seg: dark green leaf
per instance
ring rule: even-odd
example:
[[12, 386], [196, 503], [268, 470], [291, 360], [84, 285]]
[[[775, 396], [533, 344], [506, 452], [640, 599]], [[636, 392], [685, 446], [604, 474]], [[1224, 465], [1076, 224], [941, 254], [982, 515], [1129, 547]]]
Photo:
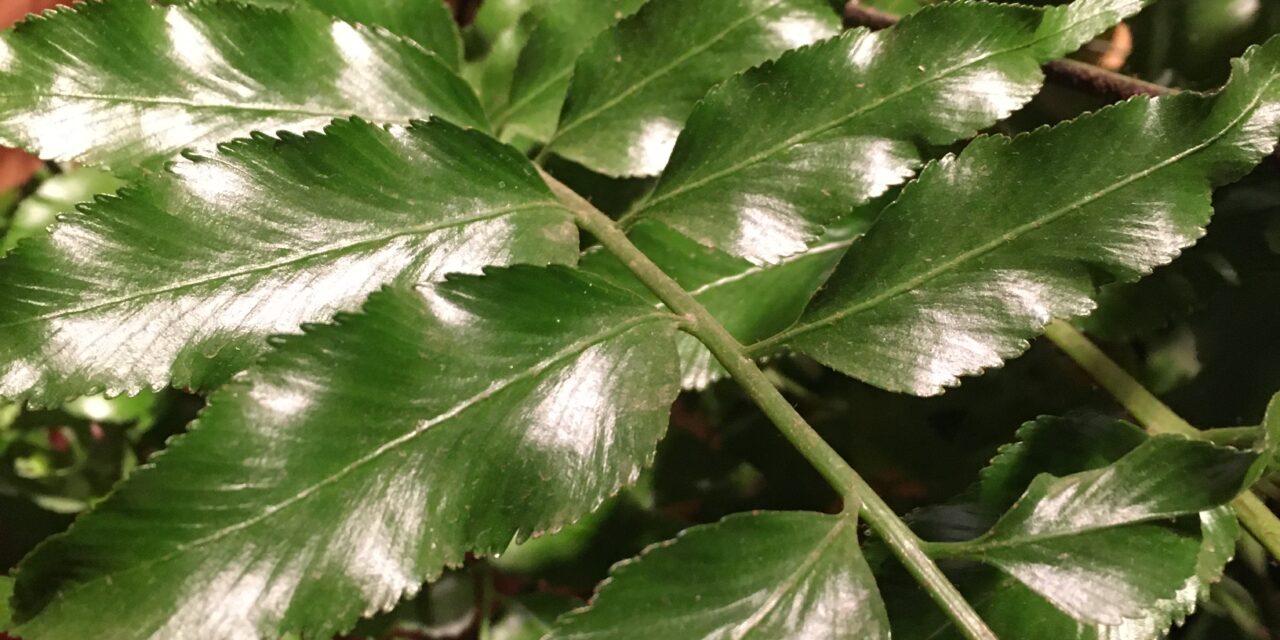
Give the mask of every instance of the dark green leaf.
[[1188, 529], [1161, 521], [1208, 510], [1225, 504], [1246, 487], [1241, 485], [1257, 455], [1167, 434], [1149, 439], [1109, 466], [1060, 478], [1047, 474], [1038, 475], [1018, 502], [982, 537], [963, 544], [960, 556], [982, 561], [1002, 569], [1076, 619], [1086, 623], [1116, 625], [1145, 614], [1154, 603], [1167, 599], [1185, 586], [1188, 576], [1195, 576], [1201, 545], [1198, 526]]
[[1158, 269], [1150, 276], [1136, 282], [1116, 283], [1100, 288], [1096, 297], [1098, 309], [1078, 322], [1083, 330], [1096, 338], [1107, 340], [1127, 340], [1167, 328], [1176, 320], [1186, 316], [1197, 307], [1200, 300], [1193, 280], [1176, 268], [1178, 262]]
[[548, 140], [554, 132], [578, 57], [596, 36], [621, 19], [635, 12], [647, 0], [557, 0], [540, 5], [533, 12], [535, 23], [527, 44], [520, 53], [507, 104], [494, 118], [497, 127], [506, 133], [522, 135], [538, 141]]
[[181, 161], [168, 174], [148, 178], [114, 198], [102, 199], [54, 228], [51, 236], [26, 241], [0, 264], [0, 397], [29, 397], [43, 404], [103, 390], [113, 394], [166, 385], [209, 389], [248, 364], [265, 349], [264, 335], [294, 332], [300, 323], [327, 320], [336, 310], [356, 308], [371, 291], [388, 282], [422, 282], [492, 264], [573, 262], [577, 252], [576, 230], [526, 159], [482, 135], [441, 121], [384, 129], [358, 121], [338, 121], [321, 134], [287, 135], [279, 140], [261, 135], [221, 146], [216, 154]]
[[[1181, 622], [1221, 576], [1224, 565], [1232, 556], [1239, 529], [1231, 509], [1222, 506], [1199, 514], [1199, 535], [1182, 527], [1169, 530], [1186, 534], [1170, 550], [1189, 545], [1193, 536], [1200, 541], [1195, 567], [1184, 564], [1183, 584], [1148, 603], [1141, 615], [1121, 621], [1118, 625], [1086, 624], [1072, 618], [1008, 574], [980, 566], [950, 566], [949, 575], [1001, 638], [1047, 637], [1077, 640], [1158, 640], [1172, 624]], [[1100, 416], [1077, 415], [1068, 417], [1043, 416], [1019, 429], [1017, 442], [1002, 449], [980, 476], [980, 481], [954, 504], [927, 508], [913, 518], [918, 532], [927, 539], [957, 541], [971, 539], [994, 523], [999, 513], [1013, 505], [1026, 486], [1041, 474], [1067, 475], [1086, 470], [1104, 470], [1146, 441], [1148, 437], [1134, 425]], [[960, 638], [960, 634], [913, 583], [901, 587], [891, 581], [885, 588], [896, 635], [905, 639], [932, 638], [937, 640]], [[1103, 579], [1117, 573], [1115, 566], [1096, 574]], [[1154, 565], [1166, 564], [1167, 559], [1155, 552]]]
[[858, 243], [796, 326], [757, 346], [759, 353], [785, 344], [843, 372], [889, 390], [928, 395], [1025, 350], [1028, 342], [1049, 320], [1091, 311], [1095, 279], [1134, 280], [1169, 260], [1201, 235], [1211, 213], [1211, 187], [1239, 178], [1274, 148], [1280, 128], [1280, 38], [1239, 59], [1232, 82], [1216, 96], [1185, 94], [1149, 100], [1135, 99], [1058, 126], [1010, 139], [998, 136], [978, 139], [959, 155], [929, 165]]
[[[989, 567], [972, 565], [950, 571], [948, 575], [979, 614], [1000, 638], [1051, 638], [1055, 640], [1162, 640], [1170, 626], [1181, 623], [1196, 607], [1197, 600], [1208, 593], [1209, 586], [1221, 578], [1224, 565], [1232, 556], [1239, 531], [1234, 515], [1228, 508], [1220, 508], [1201, 514], [1201, 542], [1196, 575], [1189, 577], [1182, 588], [1165, 598], [1151, 604], [1142, 616], [1125, 620], [1117, 625], [1084, 624], [1067, 615], [1011, 576]], [[907, 584], [900, 582], [885, 584], [885, 593], [895, 637], [901, 640], [962, 640], [963, 636], [955, 629], [952, 623], [914, 583]]]
[[614, 176], [655, 175], [663, 169], [682, 126], [698, 100], [720, 80], [790, 49], [836, 34], [840, 25], [837, 17], [822, 0], [702, 0], [695, 11], [690, 11], [687, 0], [653, 0], [595, 40], [578, 60], [556, 131], [546, 148], [597, 171]]
[[767, 263], [805, 250], [826, 224], [913, 175], [922, 162], [921, 145], [944, 145], [972, 136], [1011, 114], [1037, 94], [1043, 78], [1039, 65], [1077, 48], [1094, 35], [1140, 9], [1149, 0], [1080, 0], [1070, 5], [1046, 9], [979, 3], [953, 3], [927, 8], [884, 31], [851, 30], [836, 38], [791, 52], [718, 85], [693, 110], [655, 190], [629, 217], [656, 219], [677, 228], [694, 239], [757, 263]]
[[306, 637], [328, 637], [368, 613], [389, 607], [446, 566], [461, 563], [467, 550], [483, 555], [501, 552], [511, 542], [564, 526], [592, 510], [638, 475], [650, 460], [678, 388], [672, 316], [597, 278], [562, 268], [519, 267], [478, 276], [460, 276], [414, 291], [394, 289], [373, 295], [360, 315], [341, 315], [335, 325], [311, 326], [303, 336], [286, 337], [255, 367], [216, 395], [192, 432], [173, 443], [153, 467], [141, 469], [94, 511], [29, 557], [18, 570], [17, 601], [21, 636], [44, 640], [96, 638], [259, 638], [294, 630]]
[[0, 241], [0, 256], [12, 250], [21, 239], [41, 234], [61, 215], [73, 212], [76, 204], [89, 201], [96, 195], [110, 193], [122, 187], [125, 183], [108, 173], [88, 168], [82, 168], [64, 174], [56, 175], [41, 183], [36, 192], [19, 204], [9, 227]]
[[978, 483], [964, 496], [990, 512], [994, 517], [1012, 507], [1030, 484], [1041, 474], [1065, 476], [1083, 471], [1103, 468], [1119, 460], [1148, 439], [1144, 431], [1135, 425], [1101, 415], [1082, 414], [1064, 417], [1042, 416], [1023, 425], [1017, 432], [1017, 441], [1001, 448], [999, 452], [980, 473]]
[[344, 21], [385, 28], [392, 33], [406, 38], [437, 54], [450, 68], [457, 70], [461, 61], [461, 40], [451, 11], [443, 0], [244, 0], [244, 3], [284, 10], [309, 7]]
[[818, 638], [868, 640], [889, 638], [888, 622], [873, 579], [860, 551], [855, 521], [848, 517], [796, 512], [737, 514], [720, 522], [688, 529], [674, 540], [649, 549], [637, 559], [618, 565], [588, 608], [561, 617], [547, 640], [582, 638], [688, 640], [710, 638]]
[[85, 3], [25, 22], [0, 37], [0, 141], [28, 149], [47, 159], [84, 161], [127, 172], [139, 165], [155, 168], [184, 148], [210, 149], [213, 144], [255, 131], [320, 129], [335, 117], [357, 116], [376, 122], [401, 123], [435, 114], [464, 126], [486, 128], [484, 113], [470, 88], [435, 55], [388, 32], [332, 20], [316, 10], [280, 12], [225, 2], [201, 2], [188, 6], [160, 7], [142, 0]]

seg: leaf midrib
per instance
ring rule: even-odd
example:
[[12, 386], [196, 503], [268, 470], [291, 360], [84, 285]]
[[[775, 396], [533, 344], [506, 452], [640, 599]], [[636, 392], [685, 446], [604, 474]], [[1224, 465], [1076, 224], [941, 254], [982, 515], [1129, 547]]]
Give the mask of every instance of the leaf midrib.
[[1267, 80], [1239, 116], [1222, 129], [1203, 141], [1152, 166], [1130, 175], [1104, 188], [999, 235], [994, 239], [958, 255], [865, 301], [831, 313], [821, 318], [797, 325], [772, 337], [749, 346], [751, 353], [775, 347], [789, 340], [844, 319], [911, 291], [975, 258], [980, 258], [1017, 240], [1024, 235], [1048, 225], [1114, 192], [1149, 176], [1211, 146], [1236, 127], [1255, 110], [1273, 81]]
[[801, 253], [793, 254], [784, 258], [778, 262], [764, 265], [751, 265], [751, 267], [740, 272], [717, 279], [699, 286], [688, 291], [691, 295], [698, 296], [721, 287], [742, 281], [759, 274], [778, 270], [806, 259], [816, 257], [826, 253], [837, 251], [849, 247], [860, 237], [856, 236], [848, 239], [818, 245]]
[[518, 114], [528, 104], [571, 74], [575, 65], [569, 64], [542, 83], [534, 90], [526, 94], [519, 100], [509, 105], [504, 110], [494, 117], [494, 126], [498, 128], [505, 128], [511, 119]]
[[849, 522], [850, 515], [835, 516], [837, 520], [832, 528], [795, 569], [771, 591], [768, 597], [748, 619], [734, 626], [731, 633], [734, 640], [742, 640], [759, 626], [765, 617], [777, 607], [784, 595], [793, 589], [804, 575], [808, 573], [834, 543]]
[[556, 207], [556, 202], [548, 201], [495, 209], [461, 219], [410, 227], [392, 233], [354, 242], [330, 245], [320, 249], [253, 267], [224, 271], [108, 299], [28, 317], [12, 322], [0, 324], [0, 329], [9, 328], [86, 313], [140, 299], [158, 296], [251, 274], [272, 271], [294, 264], [333, 254], [338, 254], [372, 245], [390, 242], [399, 237], [430, 234], [443, 229], [482, 222], [529, 210]]
[[1014, 533], [1001, 540], [985, 541], [981, 538], [987, 537], [991, 532], [969, 542], [959, 543], [966, 547], [957, 554], [978, 558], [984, 557], [987, 552], [1039, 545], [1065, 538], [1071, 538], [1090, 535], [1114, 529], [1156, 523], [1160, 521], [1187, 515], [1183, 513], [1157, 513], [1132, 520], [1093, 527], [1081, 527], [1059, 530], [1048, 533], [1026, 533], [1025, 528], [1029, 521], [1020, 522], [1021, 533]]
[[193, 109], [272, 112], [319, 117], [334, 118], [356, 115], [374, 120], [392, 122], [420, 117], [424, 113], [400, 114], [394, 115], [364, 112], [358, 113], [348, 109], [334, 108], [326, 110], [302, 108], [265, 102], [245, 102], [241, 103], [227, 102], [200, 101], [175, 97], [152, 97], [91, 93], [79, 93], [59, 91], [47, 92], [0, 92], [0, 98], [58, 98], [70, 100], [93, 101], [164, 106], [178, 106]]
[[655, 80], [680, 66], [693, 57], [711, 48], [741, 26], [752, 21], [761, 15], [775, 8], [787, 0], [775, 0], [762, 9], [749, 14], [733, 23], [714, 37], [676, 57], [669, 63], [660, 67], [594, 109], [584, 113], [564, 127], [557, 130], [544, 146], [550, 150], [565, 134], [625, 100]]
[[[410, 442], [437, 426], [447, 422], [514, 385], [531, 378], [535, 378], [563, 361], [580, 354], [590, 347], [619, 336], [647, 322], [673, 321], [670, 312], [651, 312], [639, 315], [571, 344], [520, 372], [494, 382], [480, 392], [457, 403], [406, 433], [389, 441], [285, 499], [266, 507], [258, 515], [214, 531], [190, 542], [178, 545], [171, 551], [160, 556], [120, 570], [101, 574], [55, 594], [63, 599], [96, 583], [164, 563], [203, 545], [213, 543], [254, 526], [266, 520], [340, 480], [347, 475]], [[192, 432], [200, 425], [193, 423]]]

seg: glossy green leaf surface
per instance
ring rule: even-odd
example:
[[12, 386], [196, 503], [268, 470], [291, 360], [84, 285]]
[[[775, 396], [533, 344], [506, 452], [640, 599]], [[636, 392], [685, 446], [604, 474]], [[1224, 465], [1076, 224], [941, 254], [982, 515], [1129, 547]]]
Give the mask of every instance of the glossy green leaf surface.
[[793, 512], [769, 512], [733, 515], [718, 523], [689, 528], [674, 540], [651, 548], [638, 558], [618, 565], [588, 607], [560, 618], [548, 639], [648, 639], [695, 640], [709, 638], [771, 639], [788, 638], [818, 638], [864, 640], [889, 639], [888, 621], [871, 573], [860, 552], [855, 522], [846, 516]]
[[676, 144], [670, 162], [652, 194], [629, 217], [655, 219], [677, 228], [698, 241], [761, 264], [804, 251], [828, 223], [914, 174], [922, 163], [921, 145], [945, 145], [971, 136], [1013, 113], [1036, 94], [1044, 78], [1039, 65], [1073, 50], [1098, 33], [1148, 4], [1143, 0], [1078, 0], [1074, 4], [1046, 9], [979, 3], [950, 3], [927, 8], [884, 31], [851, 30], [841, 36], [791, 52], [721, 83], [697, 104]]
[[591, 511], [635, 478], [652, 457], [678, 389], [673, 316], [602, 280], [561, 267], [524, 267], [490, 270], [486, 276], [457, 276], [416, 291], [396, 288], [374, 294], [359, 315], [340, 315], [336, 324], [309, 327], [305, 335], [285, 337], [255, 367], [217, 394], [190, 433], [172, 444], [155, 465], [143, 469], [65, 534], [44, 545], [20, 566], [16, 592], [21, 636], [44, 640], [278, 637], [287, 630], [322, 638], [347, 628], [358, 616], [389, 607], [446, 566], [462, 563], [465, 551], [492, 555], [533, 534], [557, 529]]
[[458, 69], [461, 61], [462, 44], [452, 12], [443, 0], [245, 0], [243, 3], [285, 10], [309, 7], [344, 21], [384, 28], [391, 32], [409, 39], [438, 55], [452, 69]]
[[1076, 619], [1086, 623], [1116, 625], [1145, 614], [1153, 604], [1178, 592], [1195, 573], [1201, 548], [1198, 523], [1188, 528], [1167, 524], [1168, 519], [1209, 510], [1227, 503], [1248, 486], [1242, 484], [1258, 455], [1177, 436], [1166, 435], [1150, 438], [1109, 466], [1060, 478], [1047, 474], [1038, 475], [1015, 505], [983, 536], [966, 544], [962, 555], [1000, 568]]
[[42, 404], [104, 390], [114, 394], [167, 385], [210, 389], [265, 351], [268, 334], [295, 332], [301, 323], [327, 320], [335, 311], [356, 308], [370, 292], [389, 282], [418, 283], [495, 264], [573, 262], [577, 253], [577, 231], [531, 167], [518, 153], [480, 134], [439, 121], [385, 129], [354, 120], [336, 122], [324, 132], [278, 139], [261, 135], [223, 145], [214, 155], [192, 157], [112, 198], [102, 199], [53, 228], [51, 235], [26, 241], [0, 263], [0, 397], [28, 397]]
[[547, 141], [554, 132], [578, 57], [599, 34], [623, 18], [635, 12], [647, 0], [555, 0], [541, 5], [532, 11], [534, 25], [526, 45], [520, 52], [506, 105], [494, 118], [495, 125], [506, 132], [522, 135], [538, 141]]
[[[825, 237], [826, 242], [801, 255], [793, 256], [774, 265], [757, 266], [696, 242], [668, 227], [654, 223], [640, 223], [631, 230], [630, 240], [688, 291], [741, 342], [749, 343], [766, 338], [793, 323], [856, 236], [854, 224], [835, 229]], [[682, 333], [677, 336], [681, 357], [682, 383], [685, 389], [700, 389], [724, 375], [723, 369], [706, 348], [692, 336]], [[661, 304], [613, 255], [594, 250], [584, 256], [581, 265], [584, 270], [599, 273], [649, 299], [656, 305]]]
[[[1086, 640], [1159, 640], [1169, 628], [1195, 610], [1198, 601], [1221, 576], [1225, 564], [1232, 557], [1240, 530], [1230, 509], [1221, 507], [1200, 513], [1197, 534], [1193, 518], [1186, 517], [1169, 530], [1182, 536], [1177, 549], [1198, 539], [1199, 549], [1194, 566], [1170, 564], [1159, 546], [1140, 550], [1142, 560], [1171, 572], [1164, 579], [1169, 585], [1183, 579], [1182, 585], [1147, 602], [1142, 613], [1113, 625], [1083, 622], [1071, 617], [1010, 575], [990, 567], [968, 564], [949, 566], [947, 573], [1001, 638], [1045, 637]], [[1146, 435], [1135, 425], [1101, 416], [1077, 415], [1065, 417], [1042, 416], [1018, 430], [1018, 441], [1004, 448], [980, 474], [979, 482], [951, 504], [926, 508], [915, 516], [915, 529], [928, 540], [963, 541], [978, 537], [995, 523], [1001, 513], [1015, 504], [1028, 485], [1043, 474], [1067, 476], [1081, 472], [1105, 470], [1148, 440]], [[896, 638], [956, 640], [962, 636], [922, 592], [912, 585], [907, 590], [890, 583], [885, 589]], [[1123, 565], [1099, 565], [1102, 556], [1093, 556], [1094, 580], [1111, 580], [1124, 573]]]
[[702, 0], [693, 12], [685, 0], [653, 0], [600, 36], [583, 53], [576, 64], [556, 132], [547, 145], [551, 151], [604, 174], [616, 176], [656, 176], [666, 164], [678, 135], [694, 106], [712, 86], [731, 75], [786, 51], [833, 35], [839, 31], [839, 19], [822, 0]]
[[67, 173], [53, 176], [40, 184], [35, 193], [25, 199], [19, 204], [9, 225], [0, 239], [0, 256], [12, 250], [22, 239], [44, 233], [47, 228], [54, 223], [59, 215], [73, 213], [76, 205], [92, 200], [95, 195], [112, 193], [126, 184], [109, 173], [89, 168], [81, 168]]
[[847, 374], [890, 390], [928, 396], [1021, 352], [1050, 319], [1083, 314], [1092, 309], [1095, 279], [1134, 280], [1171, 259], [1201, 235], [1211, 213], [1211, 187], [1239, 178], [1270, 152], [1280, 134], [1280, 40], [1275, 40], [1238, 60], [1231, 84], [1213, 97], [1190, 94], [1125, 102], [1068, 123], [1010, 139], [998, 136], [977, 139], [960, 154], [929, 165], [856, 245], [796, 325], [757, 348], [762, 350], [785, 344]]
[[187, 6], [160, 7], [143, 0], [113, 0], [83, 4], [24, 22], [0, 38], [0, 142], [27, 149], [47, 159], [84, 161], [127, 172], [142, 166], [156, 169], [185, 147], [209, 151], [214, 144], [253, 132], [318, 130], [335, 118], [355, 116], [379, 123], [403, 123], [435, 114], [462, 126], [488, 128], [475, 93], [436, 55], [387, 31], [338, 21], [314, 10], [276, 11], [225, 2], [202, 2]]
[[[948, 572], [949, 576], [982, 617], [1001, 638], [1052, 638], [1056, 640], [1163, 640], [1172, 625], [1181, 623], [1197, 606], [1197, 599], [1207, 596], [1210, 586], [1221, 578], [1224, 565], [1232, 557], [1240, 531], [1234, 515], [1228, 508], [1220, 508], [1200, 514], [1200, 548], [1195, 575], [1188, 577], [1183, 587], [1169, 597], [1152, 602], [1140, 617], [1127, 619], [1116, 625], [1088, 624], [1074, 619], [1011, 576], [993, 568], [980, 565], [968, 565]], [[886, 591], [895, 638], [906, 640], [963, 640], [962, 636], [923, 592], [891, 586]], [[1152, 552], [1152, 561], [1158, 563], [1162, 560], [1157, 552]]]

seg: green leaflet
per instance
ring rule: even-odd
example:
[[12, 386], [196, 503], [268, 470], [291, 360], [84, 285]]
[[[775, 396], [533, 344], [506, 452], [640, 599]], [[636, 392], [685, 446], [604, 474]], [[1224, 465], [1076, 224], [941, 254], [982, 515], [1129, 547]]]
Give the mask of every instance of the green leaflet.
[[452, 12], [443, 0], [244, 0], [244, 3], [282, 10], [309, 7], [344, 21], [380, 27], [417, 43], [426, 49], [435, 53], [452, 69], [457, 70], [461, 62], [462, 44]]
[[16, 598], [20, 635], [42, 640], [278, 637], [289, 630], [307, 637], [327, 637], [348, 627], [358, 616], [389, 607], [446, 566], [460, 564], [468, 550], [483, 556], [503, 551], [510, 542], [562, 527], [594, 509], [635, 477], [651, 459], [678, 388], [674, 344], [675, 318], [597, 278], [564, 268], [518, 267], [477, 276], [457, 276], [415, 292], [398, 288], [374, 294], [359, 315], [340, 315], [335, 325], [309, 326], [305, 335], [284, 338], [252, 369], [213, 398], [196, 426], [73, 527], [29, 556], [19, 568]]
[[851, 30], [836, 38], [787, 53], [776, 60], [737, 75], [713, 89], [692, 112], [653, 194], [628, 217], [659, 220], [702, 242], [760, 264], [804, 251], [828, 223], [913, 175], [922, 162], [921, 146], [941, 146], [971, 136], [1013, 113], [1036, 94], [1044, 80], [1039, 65], [1077, 48], [1099, 32], [1141, 9], [1150, 0], [1079, 0], [1073, 4], [1045, 9], [1011, 5], [952, 3], [927, 8], [884, 31]]
[[[800, 127], [822, 118], [845, 122], [816, 135], [834, 140], [896, 140], [912, 159], [900, 167], [904, 176], [914, 173], [917, 141], [911, 132], [930, 131], [934, 142], [948, 142], [994, 124], [1003, 108], [1019, 105], [1038, 90], [1041, 80], [1036, 60], [1056, 53], [1065, 37], [1086, 37], [1085, 28], [1100, 28], [1142, 3], [1084, 0], [1074, 5], [1047, 10], [975, 4], [943, 5], [877, 36], [860, 35], [878, 49], [868, 65], [916, 82], [906, 94], [881, 101], [884, 111], [850, 112], [850, 100], [865, 110], [868, 88], [829, 80], [853, 73], [846, 53], [853, 34], [784, 54], [778, 61], [750, 70], [717, 87], [698, 105], [654, 196], [625, 217], [639, 223], [631, 239], [688, 289], [709, 288], [699, 299], [744, 345], [767, 339], [796, 319], [866, 223], [896, 195], [891, 191], [868, 203], [871, 194], [850, 179], [849, 163], [864, 163], [866, 156], [845, 155], [841, 144], [793, 142], [786, 126]], [[707, 235], [723, 224], [746, 225], [749, 218], [762, 223], [736, 237], [756, 237], [760, 248], [739, 247], [738, 253], [758, 261], [767, 254], [772, 264], [760, 265], [712, 251], [661, 249], [651, 240], [658, 232], [641, 230], [651, 218], [692, 234], [704, 244], [726, 246]], [[680, 336], [686, 388], [701, 388], [720, 375], [720, 367], [694, 339]], [[775, 224], [785, 212], [768, 204], [760, 215], [738, 215], [748, 203], [773, 203], [802, 215], [821, 214], [828, 229], [815, 241], [809, 237], [815, 226], [790, 237], [785, 224]], [[937, 48], [975, 46], [988, 57], [966, 52], [978, 63], [956, 64], [956, 56], [936, 56], [910, 43], [926, 36]], [[988, 32], [992, 21], [1005, 23], [1011, 40], [1036, 43], [994, 55]], [[1009, 80], [1001, 92], [984, 83], [984, 92], [965, 94], [970, 100], [956, 100], [955, 84], [972, 87], [983, 75]], [[909, 98], [933, 101], [913, 119], [889, 107]], [[835, 149], [838, 162], [812, 162], [803, 149]], [[780, 140], [776, 153], [744, 165], [741, 159]], [[977, 31], [956, 28], [955, 19], [976, 20], [985, 26]], [[757, 134], [742, 136], [725, 122], [745, 122]], [[664, 241], [682, 247], [694, 244], [672, 230]], [[802, 84], [823, 97], [791, 100]], [[1057, 49], [1047, 48], [1046, 33], [1061, 33]], [[919, 82], [919, 67], [924, 65], [936, 82]], [[700, 152], [701, 143], [721, 148], [722, 154]], [[880, 132], [880, 137], [855, 135], [861, 129]], [[788, 237], [798, 242], [802, 244], [783, 250]], [[823, 59], [837, 69], [818, 69]], [[882, 84], [898, 83], [885, 74]], [[893, 60], [908, 60], [897, 69]]]
[[502, 111], [506, 106], [520, 53], [525, 47], [532, 27], [530, 9], [536, 3], [529, 0], [505, 0], [491, 3], [483, 3], [476, 14], [475, 21], [467, 33], [467, 60], [462, 67], [462, 75], [475, 89], [486, 111], [491, 117]]
[[[1209, 586], [1220, 579], [1224, 566], [1234, 553], [1239, 527], [1230, 508], [1220, 508], [1200, 514], [1200, 546], [1196, 573], [1171, 597], [1151, 603], [1142, 617], [1124, 620], [1120, 625], [1101, 625], [1081, 623], [1064, 613], [1014, 578], [993, 568], [980, 565], [969, 565], [949, 571], [948, 575], [1000, 638], [1052, 638], [1056, 640], [1163, 640], [1172, 624], [1180, 624], [1197, 606], [1197, 599], [1207, 595]], [[911, 585], [885, 584], [885, 593], [895, 638], [902, 640], [963, 640], [962, 636], [924, 594]], [[1151, 552], [1148, 556], [1158, 563], [1163, 556]]]
[[[1224, 507], [1201, 512], [1198, 525], [1186, 518], [1162, 532], [1168, 546], [1144, 546], [1133, 550], [1142, 571], [1155, 567], [1167, 590], [1144, 601], [1142, 613], [1113, 625], [1084, 623], [1072, 618], [1013, 577], [987, 567], [969, 565], [953, 567], [948, 573], [1001, 638], [1046, 637], [1086, 640], [1155, 640], [1193, 611], [1232, 555], [1239, 530], [1232, 512]], [[915, 517], [917, 530], [928, 539], [970, 540], [995, 523], [999, 513], [1014, 505], [1027, 485], [1042, 474], [1119, 473], [1129, 477], [1113, 477], [1114, 481], [1145, 485], [1148, 476], [1134, 480], [1135, 468], [1124, 471], [1118, 462], [1148, 440], [1140, 429], [1128, 423], [1095, 416], [1043, 417], [1021, 427], [1017, 443], [1004, 447], [982, 474], [978, 483], [951, 505], [927, 508]], [[914, 585], [904, 591], [890, 584], [885, 589], [896, 638], [960, 638], [950, 623]], [[1083, 572], [1078, 577], [1103, 583], [1134, 577], [1128, 569], [1136, 560], [1122, 556], [1104, 564], [1108, 548], [1088, 546], [1064, 561], [1091, 565], [1094, 572]], [[1214, 484], [1213, 468], [1192, 470], [1183, 482]], [[1240, 462], [1247, 466], [1248, 454], [1236, 453]], [[1199, 545], [1193, 562], [1188, 560], [1192, 546]], [[1161, 472], [1152, 481], [1174, 474]], [[1227, 449], [1215, 448], [1227, 458]]]
[[103, 390], [113, 394], [169, 384], [208, 390], [264, 352], [266, 334], [294, 332], [301, 323], [327, 320], [337, 310], [356, 308], [370, 292], [389, 282], [417, 283], [493, 264], [574, 262], [577, 252], [576, 229], [525, 158], [483, 135], [438, 121], [383, 129], [358, 121], [337, 121], [322, 134], [286, 135], [279, 140], [262, 135], [226, 144], [210, 157], [194, 156], [112, 198], [101, 199], [55, 227], [49, 236], [26, 241], [0, 264], [0, 397], [27, 397], [42, 405]]
[[1149, 439], [1108, 467], [1057, 478], [1047, 473], [1037, 476], [1017, 503], [983, 536], [963, 544], [955, 555], [981, 561], [1002, 569], [1078, 620], [1088, 623], [1114, 625], [1146, 614], [1153, 603], [1168, 598], [1184, 586], [1188, 576], [1195, 575], [1201, 544], [1196, 534], [1160, 521], [1222, 506], [1248, 487], [1243, 483], [1258, 455], [1166, 434]]
[[1280, 38], [1238, 59], [1231, 84], [1214, 96], [1187, 94], [1149, 100], [1135, 99], [1061, 125], [1011, 139], [997, 136], [978, 139], [960, 154], [929, 165], [856, 245], [796, 325], [754, 348], [759, 354], [785, 344], [845, 373], [890, 390], [929, 395], [1021, 352], [1050, 319], [1086, 313], [1093, 307], [1094, 279], [1133, 280], [1171, 259], [1201, 235], [1211, 213], [1210, 188], [1240, 177], [1272, 150], [1280, 129]]
[[74, 212], [76, 204], [89, 201], [96, 195], [110, 193], [126, 184], [108, 173], [89, 168], [80, 168], [67, 173], [53, 176], [41, 183], [36, 192], [22, 201], [17, 207], [11, 224], [0, 239], [0, 256], [11, 250], [23, 239], [43, 233], [61, 215]]
[[714, 85], [728, 76], [789, 50], [836, 34], [840, 25], [837, 17], [822, 0], [701, 0], [696, 11], [690, 11], [687, 0], [651, 0], [637, 12], [597, 38], [577, 61], [556, 132], [547, 144], [548, 150], [610, 176], [654, 176], [665, 167], [675, 140], [696, 102]]
[[435, 55], [385, 31], [336, 21], [310, 9], [282, 13], [225, 2], [202, 2], [189, 6], [159, 7], [142, 0], [113, 0], [83, 4], [27, 21], [0, 37], [0, 142], [28, 149], [47, 159], [73, 160], [103, 165], [118, 172], [136, 171], [138, 165], [156, 169], [182, 148], [210, 149], [216, 143], [257, 131], [319, 129], [336, 117], [358, 116], [376, 122], [401, 123], [435, 114], [467, 127], [488, 128], [474, 92]]
[[635, 12], [647, 0], [557, 0], [537, 6], [532, 12], [535, 23], [527, 44], [520, 53], [506, 105], [493, 119], [498, 129], [507, 134], [524, 136], [541, 142], [549, 139], [554, 132], [578, 57], [597, 35], [623, 18]]
[[644, 639], [696, 640], [706, 638], [821, 638], [859, 640], [889, 639], [888, 621], [871, 573], [861, 554], [854, 520], [849, 517], [797, 512], [770, 512], [732, 515], [718, 523], [686, 529], [677, 539], [652, 547], [636, 559], [619, 564], [588, 607], [560, 618], [547, 640], [591, 639]]

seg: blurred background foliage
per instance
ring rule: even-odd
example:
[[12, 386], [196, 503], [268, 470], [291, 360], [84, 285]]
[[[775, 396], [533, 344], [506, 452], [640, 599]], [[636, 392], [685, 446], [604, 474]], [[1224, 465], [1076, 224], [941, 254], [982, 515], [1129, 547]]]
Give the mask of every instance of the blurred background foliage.
[[[503, 556], [453, 570], [389, 613], [364, 622], [347, 637], [537, 639], [556, 615], [583, 602], [613, 564], [686, 527], [749, 509], [837, 509], [837, 497], [730, 383], [680, 397], [653, 469], [635, 486], [580, 523], [508, 550]], [[1203, 428], [1255, 425], [1280, 379], [1280, 163], [1273, 158], [1242, 182], [1219, 191], [1208, 236], [1181, 257], [1134, 286], [1101, 286], [1100, 308], [1078, 324], [1189, 421]], [[1041, 415], [1086, 410], [1122, 417], [1121, 411], [1053, 347], [1038, 341], [1025, 356], [939, 397], [923, 399], [883, 392], [797, 358], [771, 362], [769, 373], [828, 439], [900, 513], [946, 500], [966, 489], [981, 468], [1022, 423]], [[184, 429], [202, 407], [202, 399], [178, 389], [129, 397], [86, 397], [53, 409], [0, 405], [0, 561], [7, 570], [44, 538], [59, 531]], [[1280, 30], [1280, 0], [1162, 0], [1077, 54], [1086, 60], [1163, 85], [1200, 90], [1220, 85], [1229, 71], [1228, 60]], [[0, 155], [0, 254], [96, 195], [111, 193], [123, 183], [108, 174], [76, 166], [43, 164], [10, 150]], [[1227, 575], [1175, 638], [1204, 640], [1280, 638], [1280, 579], [1257, 547], [1246, 538]], [[530, 24], [525, 13], [534, 0], [492, 0], [457, 4], [469, 56], [465, 73], [489, 105], [502, 102]], [[621, 213], [651, 185], [645, 180], [611, 180], [554, 158], [547, 168], [611, 213]], [[1105, 103], [1096, 96], [1050, 84], [1032, 105], [996, 129], [1004, 134], [1066, 119]], [[865, 6], [900, 15], [922, 7], [924, 0], [868, 0]], [[56, 2], [2, 3], [1, 21]], [[1280, 474], [1261, 483], [1273, 506], [1280, 503]]]

